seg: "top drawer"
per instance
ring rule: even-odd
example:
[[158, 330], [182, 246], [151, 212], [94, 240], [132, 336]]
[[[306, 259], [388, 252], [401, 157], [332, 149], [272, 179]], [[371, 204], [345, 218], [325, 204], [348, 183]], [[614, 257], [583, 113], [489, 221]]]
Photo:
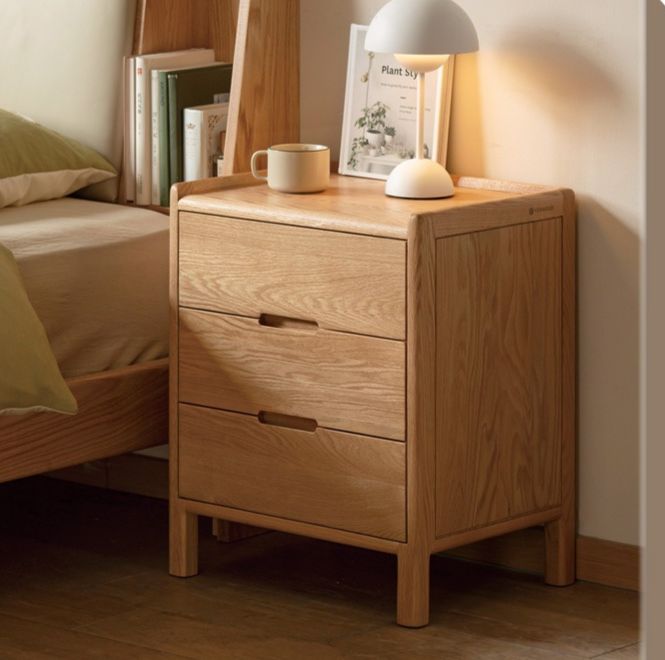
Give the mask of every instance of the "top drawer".
[[324, 328], [395, 339], [405, 339], [406, 242], [400, 240], [380, 238], [231, 218], [181, 212], [179, 216], [179, 305], [254, 317], [267, 314], [314, 321]]

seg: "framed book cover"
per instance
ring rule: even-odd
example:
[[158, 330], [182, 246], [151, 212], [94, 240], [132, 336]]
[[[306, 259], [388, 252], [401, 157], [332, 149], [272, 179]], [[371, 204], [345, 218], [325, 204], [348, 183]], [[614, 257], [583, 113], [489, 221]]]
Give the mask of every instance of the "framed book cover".
[[[417, 81], [417, 74], [400, 65], [392, 54], [372, 53], [364, 49], [367, 26], [352, 24], [351, 28], [339, 169], [340, 174], [386, 180], [394, 168], [402, 162], [415, 156]], [[433, 157], [445, 167], [446, 162], [454, 61], [454, 56], [450, 56], [439, 72], [427, 75], [425, 129], [426, 157]], [[437, 104], [441, 104], [439, 131], [441, 135], [439, 153], [431, 154], [434, 143]]]

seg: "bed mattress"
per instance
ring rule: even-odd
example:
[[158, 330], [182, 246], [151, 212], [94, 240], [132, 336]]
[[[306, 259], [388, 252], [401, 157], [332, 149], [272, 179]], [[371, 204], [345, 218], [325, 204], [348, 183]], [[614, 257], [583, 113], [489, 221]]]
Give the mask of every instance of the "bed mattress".
[[0, 209], [0, 242], [11, 250], [18, 263], [28, 295], [45, 328], [63, 375], [69, 377], [109, 370], [163, 357], [168, 354], [168, 216], [147, 210], [70, 198]]

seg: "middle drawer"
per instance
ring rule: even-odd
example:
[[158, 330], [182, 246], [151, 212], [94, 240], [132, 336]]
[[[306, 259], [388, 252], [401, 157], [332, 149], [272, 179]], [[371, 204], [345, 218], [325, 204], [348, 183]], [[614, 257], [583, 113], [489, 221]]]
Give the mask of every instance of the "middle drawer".
[[315, 419], [318, 426], [404, 441], [405, 433], [405, 347], [404, 342], [342, 333], [320, 329], [315, 326], [263, 325], [260, 320], [180, 308], [179, 319], [179, 401], [257, 415], [261, 411]]

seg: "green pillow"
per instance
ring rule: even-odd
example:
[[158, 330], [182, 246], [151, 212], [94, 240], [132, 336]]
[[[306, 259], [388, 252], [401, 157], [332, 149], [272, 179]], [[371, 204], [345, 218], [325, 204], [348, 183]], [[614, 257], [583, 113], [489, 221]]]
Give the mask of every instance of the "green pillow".
[[17, 265], [10, 251], [0, 244], [0, 414], [17, 414], [26, 412], [51, 411], [72, 414], [77, 413], [77, 403], [62, 376], [43, 327], [32, 306], [24, 289]]
[[113, 178], [118, 175], [112, 164], [94, 150], [30, 120], [0, 109], [0, 208], [12, 205], [19, 206], [33, 202], [64, 197], [84, 187]]

